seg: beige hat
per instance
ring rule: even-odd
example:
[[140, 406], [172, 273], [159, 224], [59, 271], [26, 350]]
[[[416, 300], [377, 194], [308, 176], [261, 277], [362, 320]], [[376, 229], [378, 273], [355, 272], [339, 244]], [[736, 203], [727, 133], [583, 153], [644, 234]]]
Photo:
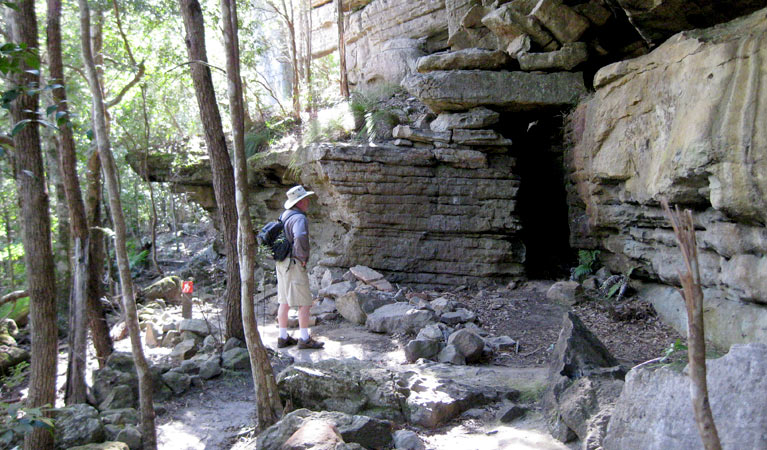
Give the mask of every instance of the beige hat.
[[284, 209], [289, 209], [293, 207], [297, 203], [301, 200], [306, 197], [314, 194], [314, 191], [306, 191], [304, 187], [300, 185], [294, 187], [287, 191], [287, 195], [288, 199], [284, 204]]

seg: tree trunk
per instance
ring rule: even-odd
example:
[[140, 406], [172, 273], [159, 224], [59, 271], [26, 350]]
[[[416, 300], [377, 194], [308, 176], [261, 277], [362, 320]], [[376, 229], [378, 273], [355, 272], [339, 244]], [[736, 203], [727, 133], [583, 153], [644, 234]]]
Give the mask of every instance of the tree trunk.
[[53, 243], [54, 259], [54, 266], [56, 275], [57, 295], [57, 308], [58, 314], [62, 315], [68, 312], [70, 295], [72, 270], [71, 263], [72, 250], [70, 245], [71, 237], [71, 231], [69, 213], [61, 172], [59, 157], [58, 139], [54, 135], [50, 135], [46, 149], [46, 166], [49, 183], [48, 192], [55, 192], [55, 214], [58, 219], [58, 225]]
[[146, 180], [150, 194], [151, 210], [152, 214], [151, 219], [151, 259], [155, 270], [159, 276], [163, 276], [163, 272], [160, 268], [157, 261], [157, 241], [156, 237], [157, 219], [157, 211], [153, 187], [148, 175], [148, 160], [150, 141], [150, 132], [148, 114], [146, 104], [145, 86], [141, 85], [142, 107], [145, 131], [144, 140], [145, 155], [144, 162], [144, 172], [146, 175]]
[[142, 420], [143, 449], [157, 449], [156, 436], [154, 423], [155, 415], [152, 399], [152, 382], [148, 364], [144, 356], [141, 340], [133, 288], [125, 242], [126, 229], [116, 175], [116, 167], [110, 146], [106, 122], [104, 102], [90, 44], [90, 16], [87, 0], [79, 0], [80, 12], [82, 53], [89, 85], [93, 98], [93, 128], [106, 181], [115, 233], [115, 246], [123, 297], [123, 306], [130, 337], [133, 357], [138, 376], [140, 409]]
[[86, 198], [86, 213], [88, 228], [88, 259], [87, 292], [86, 296], [89, 325], [92, 333], [92, 338], [100, 368], [104, 367], [107, 359], [113, 351], [113, 343], [104, 310], [101, 304], [101, 299], [105, 294], [102, 282], [104, 272], [105, 250], [104, 239], [101, 231], [94, 229], [102, 226], [101, 215], [101, 166], [98, 151], [94, 150], [88, 160], [86, 174], [87, 185]]
[[234, 0], [222, 0], [222, 16], [227, 64], [228, 86], [233, 133], [235, 169], [236, 199], [238, 217], [238, 251], [241, 282], [242, 315], [247, 347], [249, 352], [255, 391], [258, 423], [258, 429], [264, 430], [278, 420], [282, 407], [272, 367], [258, 331], [254, 310], [255, 281], [254, 277], [256, 245], [248, 205], [248, 190], [244, 138], [244, 113], [240, 67], [236, 4]]
[[340, 92], [343, 97], [348, 99], [350, 94], [349, 92], [348, 79], [346, 60], [345, 40], [344, 33], [343, 1], [344, 0], [336, 0], [337, 16], [338, 40], [339, 61], [340, 75]]
[[12, 232], [9, 208], [6, 204], [3, 211], [4, 224], [6, 240], [7, 256], [7, 263], [6, 267], [7, 275], [9, 278], [9, 285], [11, 291], [15, 290], [14, 262], [13, 261], [12, 246], [13, 242], [12, 237]]
[[313, 60], [312, 55], [312, 21], [311, 16], [312, 4], [312, 0], [303, 0], [304, 21], [305, 31], [305, 51], [306, 53], [304, 62], [305, 66], [304, 74], [305, 76], [305, 85], [308, 92], [308, 101], [306, 107], [307, 112], [310, 112], [314, 116], [316, 100], [312, 84], [312, 74], [311, 65]]
[[[69, 123], [60, 127], [58, 146], [59, 163], [70, 216], [71, 232], [74, 243], [74, 265], [69, 312], [69, 352], [65, 400], [66, 405], [86, 402], [87, 397], [87, 388], [85, 382], [87, 331], [85, 325], [88, 278], [88, 257], [89, 235], [85, 210], [76, 169], [77, 161], [72, 131]], [[48, 0], [47, 29], [47, 45], [51, 83], [64, 85], [60, 19], [61, 11], [61, 0]], [[68, 107], [65, 88], [59, 88], [51, 91], [59, 112], [65, 113], [68, 121]]]
[[[300, 74], [300, 68], [298, 58], [298, 53], [297, 40], [295, 27], [295, 23], [292, 19], [287, 21], [287, 25], [289, 34], [291, 59], [293, 71], [292, 100], [294, 118], [298, 121], [300, 121], [300, 113], [301, 109], [300, 100], [300, 83], [301, 79]], [[290, 14], [291, 18], [293, 15], [292, 1], [290, 11], [286, 10], [286, 14]]]
[[201, 120], [205, 125], [205, 137], [211, 163], [214, 189], [227, 256], [226, 326], [225, 337], [235, 337], [245, 340], [242, 322], [240, 291], [240, 273], [237, 249], [237, 212], [234, 201], [235, 195], [233, 170], [227, 149], [220, 115], [215, 96], [210, 69], [207, 64], [204, 24], [202, 13], [198, 0], [180, 0], [181, 11], [187, 35], [185, 40], [190, 60], [202, 62], [190, 64], [190, 69], [200, 112]]
[[[36, 112], [38, 108], [38, 97], [21, 94], [11, 105], [10, 111], [13, 125], [23, 121], [31, 121], [13, 137], [16, 156], [14, 171], [16, 178], [28, 289], [30, 295], [31, 357], [29, 387], [26, 406], [31, 407], [53, 406], [55, 402], [55, 387], [57, 364], [57, 339], [55, 287], [49, 206]], [[17, 2], [17, 9], [10, 12], [11, 37], [14, 42], [27, 45], [31, 49], [38, 49], [38, 38], [34, 2]], [[30, 450], [53, 448], [53, 437], [49, 430], [37, 428], [25, 435], [24, 448]], [[33, 68], [24, 62], [20, 65], [23, 71], [12, 76], [12, 83], [17, 86], [39, 85], [39, 75], [31, 73]]]

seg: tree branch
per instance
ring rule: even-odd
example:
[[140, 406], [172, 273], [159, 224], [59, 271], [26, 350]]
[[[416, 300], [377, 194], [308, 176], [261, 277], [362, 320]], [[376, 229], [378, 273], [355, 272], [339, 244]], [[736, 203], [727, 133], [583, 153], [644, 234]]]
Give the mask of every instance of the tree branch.
[[144, 74], [144, 66], [143, 61], [138, 67], [138, 72], [134, 76], [134, 77], [118, 94], [115, 98], [106, 102], [105, 107], [107, 109], [118, 104], [122, 99], [127, 92], [140, 81]]
[[218, 70], [224, 73], [226, 73], [226, 71], [222, 68], [216, 66], [204, 61], [200, 60], [191, 60], [176, 65], [166, 71], [166, 73], [168, 73], [176, 69], [185, 65], [198, 64], [199, 64], [210, 67], [210, 68]]
[[20, 290], [18, 291], [14, 291], [5, 295], [0, 298], [0, 306], [13, 301], [29, 296], [28, 291], [24, 290]]
[[126, 51], [127, 52], [132, 65], [135, 67], [137, 64], [129, 45], [127, 37], [123, 29], [121, 20], [117, 1], [113, 0], [113, 4], [115, 16], [119, 32], [123, 40]]

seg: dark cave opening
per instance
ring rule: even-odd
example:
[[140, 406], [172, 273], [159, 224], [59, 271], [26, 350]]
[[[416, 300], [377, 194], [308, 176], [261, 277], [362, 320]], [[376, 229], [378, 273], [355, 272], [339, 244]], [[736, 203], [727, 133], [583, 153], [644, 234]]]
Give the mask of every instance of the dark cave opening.
[[563, 134], [564, 112], [550, 111], [546, 113], [504, 113], [498, 129], [503, 135], [512, 139], [511, 153], [516, 159], [515, 173], [521, 178], [516, 208], [522, 224], [521, 239], [526, 248], [525, 269], [528, 279], [554, 279], [568, 277], [570, 268], [575, 264], [575, 253], [570, 246], [569, 238], [568, 209], [565, 179]]

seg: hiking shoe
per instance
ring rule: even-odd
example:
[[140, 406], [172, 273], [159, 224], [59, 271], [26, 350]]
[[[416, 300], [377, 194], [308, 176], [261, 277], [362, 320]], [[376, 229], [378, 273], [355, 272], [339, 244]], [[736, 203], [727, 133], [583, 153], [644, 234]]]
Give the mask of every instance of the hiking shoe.
[[308, 340], [298, 339], [298, 349], [322, 349], [325, 343], [317, 341], [310, 337]]
[[296, 339], [288, 335], [287, 338], [283, 339], [284, 338], [278, 338], [277, 343], [278, 348], [284, 348], [290, 346], [295, 345], [299, 342]]

